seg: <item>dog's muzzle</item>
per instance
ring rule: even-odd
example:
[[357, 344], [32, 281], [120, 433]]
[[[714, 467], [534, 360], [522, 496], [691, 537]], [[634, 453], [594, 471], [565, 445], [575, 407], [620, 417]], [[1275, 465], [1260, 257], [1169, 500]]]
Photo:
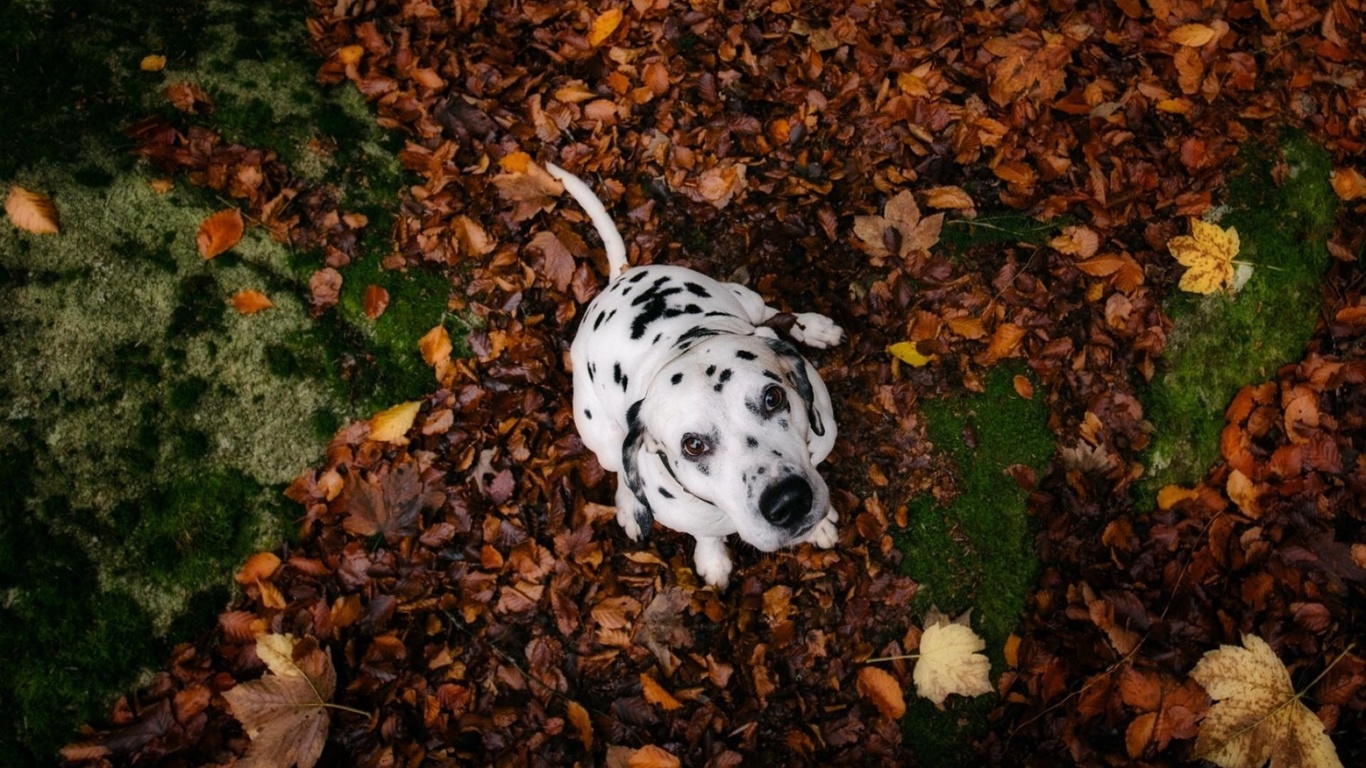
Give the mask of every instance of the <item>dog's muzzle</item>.
[[794, 528], [803, 523], [810, 513], [813, 501], [813, 493], [810, 485], [803, 477], [792, 475], [766, 488], [760, 496], [759, 507], [761, 514], [769, 523], [781, 528]]

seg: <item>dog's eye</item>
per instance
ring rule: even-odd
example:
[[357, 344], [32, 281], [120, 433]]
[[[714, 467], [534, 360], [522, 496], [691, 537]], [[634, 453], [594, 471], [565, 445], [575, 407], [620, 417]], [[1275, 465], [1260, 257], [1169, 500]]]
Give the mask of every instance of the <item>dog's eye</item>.
[[785, 391], [781, 386], [775, 385], [771, 385], [764, 390], [762, 403], [765, 413], [772, 413], [782, 408], [786, 403], [786, 395]]
[[696, 435], [690, 434], [684, 436], [681, 445], [682, 450], [685, 455], [690, 458], [696, 458], [701, 456], [707, 452], [709, 448], [707, 441]]

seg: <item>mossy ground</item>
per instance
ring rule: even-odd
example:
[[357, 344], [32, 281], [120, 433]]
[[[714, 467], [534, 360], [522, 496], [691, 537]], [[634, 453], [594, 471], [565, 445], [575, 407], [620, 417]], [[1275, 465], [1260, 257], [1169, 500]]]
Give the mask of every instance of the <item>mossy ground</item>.
[[[1219, 456], [1219, 438], [1227, 405], [1242, 386], [1270, 379], [1279, 366], [1299, 360], [1318, 321], [1321, 278], [1329, 259], [1325, 243], [1333, 228], [1337, 199], [1328, 182], [1331, 165], [1327, 152], [1300, 133], [1286, 133], [1279, 147], [1244, 146], [1240, 151], [1247, 165], [1229, 182], [1227, 203], [1208, 218], [1238, 230], [1242, 247], [1236, 261], [1253, 265], [1252, 275], [1238, 293], [1205, 296], [1175, 292], [1166, 309], [1175, 326], [1150, 387], [1143, 394], [1145, 417], [1154, 427], [1153, 443], [1146, 455], [1147, 475], [1137, 488], [1139, 506], [1152, 508], [1156, 491], [1167, 484], [1190, 485], [1200, 479]], [[1273, 181], [1273, 167], [1281, 161], [1288, 170], [1280, 184]]]
[[[380, 132], [355, 88], [320, 91], [314, 82], [301, 3], [197, 2], [180, 3], [38, 2], [10, 8], [0, 29], [0, 101], [26, 107], [0, 111], [0, 188], [15, 183], [52, 195], [63, 222], [59, 236], [32, 236], [0, 223], [0, 483], [0, 674], [0, 766], [50, 765], [54, 751], [146, 670], [160, 666], [169, 645], [204, 632], [227, 599], [234, 570], [246, 553], [287, 539], [296, 513], [280, 492], [297, 471], [313, 463], [339, 424], [430, 389], [433, 383], [417, 352], [416, 339], [444, 316], [447, 286], [440, 276], [379, 270], [402, 177], [392, 140]], [[363, 213], [372, 221], [359, 262], [348, 269], [342, 306], [317, 321], [307, 311], [307, 277], [321, 265], [317, 254], [293, 252], [251, 228], [237, 247], [207, 264], [196, 254], [195, 233], [205, 215], [232, 204], [178, 179], [175, 190], [160, 196], [147, 186], [153, 171], [135, 161], [121, 127], [152, 112], [201, 121], [230, 140], [274, 150], [299, 176], [336, 187], [346, 210]], [[174, 114], [160, 94], [166, 83], [190, 79], [208, 91], [217, 108], [203, 119]], [[391, 306], [377, 324], [363, 317], [358, 297], [370, 281], [387, 287]], [[267, 292], [276, 307], [242, 317], [227, 305], [231, 294], [246, 287]], [[138, 61], [151, 52], [168, 56], [165, 72], [141, 72]], [[356, 361], [343, 378], [340, 360]]]
[[[933, 605], [952, 616], [972, 608], [972, 625], [985, 640], [996, 672], [1002, 667], [1004, 642], [1015, 627], [1037, 568], [1025, 502], [1027, 493], [1006, 470], [1013, 465], [1026, 465], [1042, 475], [1055, 444], [1047, 425], [1047, 409], [1040, 394], [1027, 401], [1015, 392], [1013, 378], [1026, 372], [1024, 365], [1003, 364], [988, 372], [982, 394], [964, 392], [919, 404], [929, 442], [954, 465], [957, 494], [945, 507], [927, 496], [911, 500], [908, 527], [898, 542], [905, 555], [904, 570], [921, 584], [916, 599], [923, 611]], [[990, 696], [967, 700], [955, 697], [941, 713], [923, 698], [910, 701], [905, 719], [907, 739], [927, 765], [954, 765], [994, 704]]]

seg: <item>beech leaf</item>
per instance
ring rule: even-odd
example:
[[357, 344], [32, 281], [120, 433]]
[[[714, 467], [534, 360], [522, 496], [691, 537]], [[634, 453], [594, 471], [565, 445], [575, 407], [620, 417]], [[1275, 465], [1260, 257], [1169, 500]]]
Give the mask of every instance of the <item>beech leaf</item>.
[[35, 234], [57, 234], [59, 230], [59, 220], [54, 204], [49, 196], [15, 185], [10, 188], [5, 205], [5, 210], [11, 221], [17, 228]]
[[216, 212], [208, 217], [201, 223], [197, 235], [197, 247], [202, 258], [206, 260], [212, 259], [235, 246], [240, 240], [244, 231], [244, 224], [240, 209], [233, 208]]
[[263, 310], [274, 306], [270, 299], [261, 292], [253, 290], [242, 290], [234, 294], [231, 301], [234, 307], [239, 313], [249, 315], [255, 314]]
[[375, 414], [370, 421], [371, 430], [370, 439], [381, 442], [398, 442], [403, 439], [413, 423], [421, 405], [421, 401], [409, 401], [397, 405]]
[[1255, 635], [1243, 635], [1243, 647], [1223, 645], [1204, 654], [1190, 674], [1215, 701], [1201, 727], [1194, 751], [1195, 756], [1215, 763], [1223, 768], [1260, 768], [1270, 760], [1270, 768], [1341, 768], [1342, 764], [1319, 718], [1303, 704], [1294, 689], [1287, 669], [1266, 641]]
[[866, 666], [859, 670], [856, 684], [858, 692], [873, 703], [884, 716], [894, 720], [899, 719], [905, 714], [906, 706], [903, 690], [900, 684], [893, 675], [878, 667]]

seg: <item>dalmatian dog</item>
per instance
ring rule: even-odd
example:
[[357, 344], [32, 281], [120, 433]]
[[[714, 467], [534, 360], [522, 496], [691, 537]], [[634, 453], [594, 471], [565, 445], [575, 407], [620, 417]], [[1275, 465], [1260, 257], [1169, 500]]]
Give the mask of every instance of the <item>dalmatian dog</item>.
[[[587, 308], [571, 348], [574, 418], [582, 439], [604, 469], [618, 474], [616, 519], [634, 541], [643, 539], [655, 522], [695, 537], [695, 570], [705, 583], [724, 590], [733, 567], [724, 539], [731, 534], [765, 552], [807, 541], [825, 549], [837, 543], [837, 514], [831, 507], [828, 487], [815, 468], [831, 452], [837, 432], [828, 391], [816, 370], [793, 345], [762, 324], [779, 314], [755, 292], [739, 284], [719, 282], [691, 269], [664, 264], [628, 268], [624, 242], [600, 200], [582, 180], [550, 163], [546, 170], [562, 183], [588, 215], [606, 246], [612, 280]], [[824, 348], [842, 341], [843, 330], [822, 314], [799, 313], [789, 335], [810, 347]]]

